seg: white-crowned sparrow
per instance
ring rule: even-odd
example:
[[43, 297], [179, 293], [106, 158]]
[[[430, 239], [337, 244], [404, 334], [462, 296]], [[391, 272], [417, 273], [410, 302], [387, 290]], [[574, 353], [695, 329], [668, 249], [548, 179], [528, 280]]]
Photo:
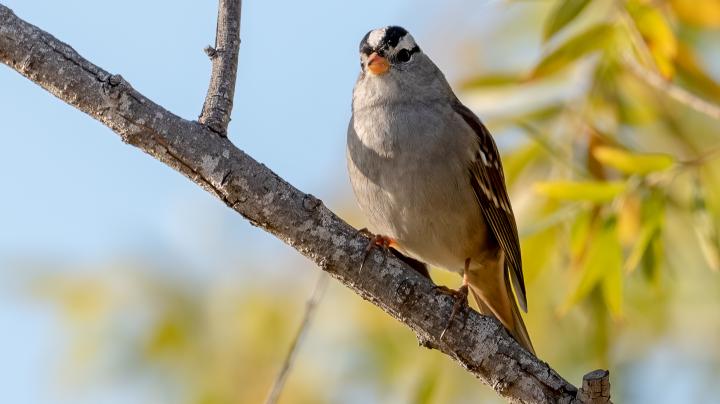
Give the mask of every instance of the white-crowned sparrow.
[[381, 244], [393, 247], [408, 256], [434, 266], [463, 274], [463, 290], [469, 289], [483, 314], [495, 316], [528, 351], [534, 351], [511, 288], [512, 284], [521, 307], [526, 311], [526, 299], [517, 229], [506, 189], [501, 161], [493, 138], [477, 116], [459, 101], [441, 71], [419, 48], [410, 34], [401, 27], [391, 26], [370, 31], [360, 42], [361, 72], [353, 92], [352, 113], [347, 139], [347, 157], [350, 177], [357, 200]]

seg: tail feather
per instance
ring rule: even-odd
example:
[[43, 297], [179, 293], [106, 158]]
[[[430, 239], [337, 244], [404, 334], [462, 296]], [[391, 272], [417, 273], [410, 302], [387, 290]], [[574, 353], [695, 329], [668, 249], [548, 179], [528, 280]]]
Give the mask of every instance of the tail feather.
[[488, 267], [475, 271], [469, 271], [467, 278], [470, 290], [482, 314], [496, 317], [505, 327], [514, 339], [530, 352], [535, 353], [530, 337], [522, 318], [510, 283], [509, 274], [504, 264], [503, 253], [497, 263], [498, 267], [494, 270]]
[[529, 334], [523, 320], [514, 295], [510, 286], [509, 274], [506, 269], [504, 278], [505, 280], [506, 292], [511, 303], [513, 323], [513, 328], [511, 332], [518, 342], [526, 348], [531, 353], [535, 354], [534, 348], [531, 341]]

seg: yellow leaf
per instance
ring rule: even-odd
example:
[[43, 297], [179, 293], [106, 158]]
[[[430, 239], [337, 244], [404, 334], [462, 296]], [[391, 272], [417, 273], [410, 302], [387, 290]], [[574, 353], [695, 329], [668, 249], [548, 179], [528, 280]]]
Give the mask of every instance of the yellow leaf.
[[633, 195], [626, 194], [622, 199], [622, 203], [618, 206], [618, 231], [621, 242], [623, 246], [627, 246], [635, 244], [635, 239], [640, 231], [642, 222], [641, 213], [641, 201]]
[[570, 235], [570, 252], [574, 262], [580, 262], [582, 258], [584, 251], [590, 240], [592, 234], [593, 224], [595, 221], [593, 220], [594, 214], [591, 210], [587, 212], [582, 212], [578, 214], [571, 228]]
[[579, 201], [608, 202], [624, 192], [626, 188], [626, 183], [619, 181], [556, 181], [554, 182], [541, 182], [534, 185], [536, 192], [555, 199]]
[[610, 166], [626, 174], [637, 174], [644, 175], [653, 172], [663, 171], [668, 169], [673, 166], [674, 162], [673, 157], [665, 154], [634, 153], [617, 148], [605, 146], [600, 146], [593, 149], [593, 154], [596, 159], [605, 165]]
[[638, 30], [641, 34], [651, 53], [654, 61], [663, 77], [670, 78], [674, 75], [674, 67], [673, 62], [676, 56], [678, 44], [674, 34], [667, 20], [661, 11], [657, 8], [636, 0], [628, 3], [628, 10]]
[[590, 2], [590, 0], [562, 0], [557, 2], [546, 21], [543, 32], [543, 40], [546, 41], [561, 30], [575, 18]]
[[529, 79], [536, 79], [553, 74], [565, 68], [587, 54], [603, 49], [609, 44], [614, 36], [614, 26], [607, 24], [601, 24], [592, 27], [573, 37], [545, 56], [541, 60], [530, 75]]
[[670, 6], [680, 20], [688, 24], [708, 28], [716, 28], [720, 27], [720, 0], [670, 0]]
[[609, 310], [612, 317], [616, 320], [622, 318], [623, 292], [622, 257], [619, 243], [615, 237], [616, 244], [611, 247], [618, 248], [608, 252], [613, 257], [607, 262], [608, 266], [605, 268], [605, 272], [602, 283], [602, 293], [605, 303]]

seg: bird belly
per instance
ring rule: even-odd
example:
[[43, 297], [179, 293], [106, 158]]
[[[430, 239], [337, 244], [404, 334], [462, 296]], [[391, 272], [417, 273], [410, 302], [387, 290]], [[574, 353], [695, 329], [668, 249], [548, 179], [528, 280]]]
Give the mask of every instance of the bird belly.
[[[457, 181], [429, 172], [425, 175], [403, 176], [400, 180], [414, 182], [408, 186], [406, 182], [399, 190], [388, 187], [380, 192], [376, 199], [385, 199], [386, 210], [376, 212], [371, 216], [372, 225], [378, 227], [380, 234], [387, 234], [397, 241], [400, 250], [410, 256], [433, 266], [462, 273], [465, 261], [482, 251], [486, 241], [486, 225], [476, 200], [470, 188], [461, 189]], [[458, 173], [460, 178], [464, 179], [463, 173]]]
[[[359, 204], [368, 219], [372, 231], [396, 240], [399, 251], [433, 266], [462, 273], [465, 260], [482, 253], [487, 242], [487, 228], [469, 179], [469, 163], [477, 145], [472, 133], [464, 133], [465, 128], [428, 127], [426, 118], [426, 127], [413, 129], [411, 125], [389, 128], [377, 127], [365, 128], [351, 124], [348, 136], [348, 163], [351, 181]], [[443, 148], [440, 144], [454, 141], [467, 143], [457, 147]], [[436, 139], [432, 133], [445, 133], [445, 139]], [[403, 140], [403, 132], [407, 132], [412, 138]], [[460, 150], [458, 154], [447, 153], [446, 150]], [[373, 144], [373, 135], [378, 143]], [[373, 122], [386, 122], [381, 119]], [[362, 133], [354, 133], [356, 129]]]

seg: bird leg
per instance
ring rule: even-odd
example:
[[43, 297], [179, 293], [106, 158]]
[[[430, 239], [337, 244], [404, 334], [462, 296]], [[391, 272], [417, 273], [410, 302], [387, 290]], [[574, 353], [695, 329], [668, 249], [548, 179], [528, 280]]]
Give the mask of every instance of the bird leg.
[[361, 273], [363, 269], [368, 256], [373, 247], [378, 246], [382, 248], [387, 251], [392, 246], [397, 244], [392, 238], [386, 236], [378, 235], [373, 235], [367, 228], [363, 228], [358, 230], [358, 234], [362, 234], [370, 237], [370, 239], [363, 255], [363, 258], [360, 266], [359, 273]]
[[455, 299], [452, 312], [445, 327], [440, 335], [440, 340], [442, 340], [446, 332], [449, 328], [454, 318], [461, 309], [468, 306], [468, 297], [469, 289], [467, 277], [470, 262], [470, 258], [465, 260], [462, 286], [457, 290], [453, 290], [443, 286], [439, 286], [439, 288], [443, 289], [451, 294]]

